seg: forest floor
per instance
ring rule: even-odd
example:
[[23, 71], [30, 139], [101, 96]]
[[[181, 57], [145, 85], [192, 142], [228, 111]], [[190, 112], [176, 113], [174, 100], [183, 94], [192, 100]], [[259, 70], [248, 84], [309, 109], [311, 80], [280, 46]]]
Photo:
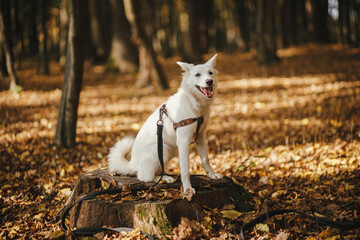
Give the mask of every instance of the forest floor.
[[[172, 239], [178, 239], [187, 232], [204, 239], [235, 239], [242, 224], [268, 210], [284, 208], [295, 208], [307, 213], [349, 223], [360, 220], [360, 49], [337, 45], [307, 45], [278, 51], [282, 62], [267, 66], [258, 66], [252, 53], [220, 53], [217, 60], [219, 84], [218, 95], [213, 106], [208, 135], [211, 164], [216, 171], [235, 180], [246, 188], [253, 196], [254, 211], [240, 214], [236, 220], [219, 210], [209, 211], [209, 216], [203, 222], [194, 225], [184, 222], [173, 233]], [[49, 77], [38, 73], [36, 62], [29, 60], [22, 63], [18, 75], [24, 91], [18, 94], [3, 90], [0, 94], [0, 239], [34, 239], [63, 238], [64, 234], [60, 228], [58, 214], [80, 174], [106, 165], [106, 157], [115, 142], [128, 134], [136, 134], [150, 113], [162, 104], [172, 94], [176, 92], [181, 80], [181, 72], [176, 62], [179, 58], [161, 59], [161, 63], [170, 82], [171, 89], [160, 93], [151, 88], [139, 89], [135, 88], [136, 74], [121, 75], [112, 73], [105, 73], [105, 67], [86, 65], [77, 126], [77, 146], [72, 149], [57, 150], [51, 146], [55, 131], [64, 70], [56, 62], [51, 62]], [[360, 230], [342, 231], [321, 226], [292, 214], [273, 218], [245, 233], [247, 239], [360, 239]], [[191, 146], [191, 174], [204, 174], [199, 157]], [[179, 174], [178, 164], [175, 158], [167, 167], [167, 172]], [[0, 89], [6, 87], [3, 82]]]

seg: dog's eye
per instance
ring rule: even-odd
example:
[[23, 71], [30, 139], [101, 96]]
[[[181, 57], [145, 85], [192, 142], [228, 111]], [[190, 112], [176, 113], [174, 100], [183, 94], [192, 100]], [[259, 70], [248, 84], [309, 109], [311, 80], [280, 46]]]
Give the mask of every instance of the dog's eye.
[[200, 73], [196, 73], [195, 75], [196, 77], [200, 77], [202, 75]]
[[211, 71], [209, 71], [209, 75], [213, 75], [213, 72]]

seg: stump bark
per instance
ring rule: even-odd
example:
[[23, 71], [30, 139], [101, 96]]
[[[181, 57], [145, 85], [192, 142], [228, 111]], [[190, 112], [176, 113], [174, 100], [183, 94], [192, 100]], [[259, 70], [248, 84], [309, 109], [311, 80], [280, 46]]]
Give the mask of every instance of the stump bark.
[[[143, 199], [132, 201], [114, 201], [111, 199], [97, 199], [83, 202], [74, 206], [70, 212], [69, 221], [70, 228], [111, 226], [112, 227], [131, 227], [135, 228], [140, 227], [144, 231], [159, 238], [171, 234], [173, 228], [180, 223], [182, 216], [191, 220], [201, 221], [205, 213], [203, 207], [220, 209], [227, 205], [233, 204], [238, 211], [249, 211], [253, 208], [248, 202], [252, 196], [242, 187], [234, 183], [231, 179], [227, 178], [215, 180], [207, 178], [206, 176], [194, 175], [190, 177], [192, 185], [196, 190], [196, 194], [192, 197], [191, 201], [184, 199], [175, 199], [169, 198], [150, 200]], [[73, 191], [66, 205], [72, 204], [86, 194], [108, 187], [121, 187], [128, 190], [142, 188], [145, 190], [151, 187], [154, 183], [146, 183], [138, 181], [136, 177], [132, 176], [114, 176], [109, 174], [107, 170], [98, 169], [94, 171], [82, 174], [79, 178]], [[171, 184], [164, 183], [158, 184], [155, 188], [162, 189], [180, 189], [181, 181], [179, 180]]]

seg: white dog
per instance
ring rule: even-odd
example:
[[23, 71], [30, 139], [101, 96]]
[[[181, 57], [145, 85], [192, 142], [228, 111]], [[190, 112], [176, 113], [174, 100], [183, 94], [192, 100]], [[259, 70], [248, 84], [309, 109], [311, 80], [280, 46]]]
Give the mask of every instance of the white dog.
[[[183, 79], [177, 93], [171, 96], [165, 104], [150, 115], [139, 132], [135, 139], [131, 137], [126, 137], [116, 143], [110, 151], [108, 158], [108, 167], [110, 173], [117, 173], [130, 175], [137, 174], [138, 180], [146, 182], [156, 181], [160, 179], [161, 167], [158, 157], [157, 148], [157, 122], [163, 119], [163, 157], [165, 165], [178, 151], [179, 155], [179, 161], [183, 191], [191, 190], [195, 194], [195, 189], [191, 187], [189, 167], [189, 146], [196, 138], [196, 146], [199, 154], [202, 160], [203, 166], [208, 176], [213, 179], [218, 179], [223, 178], [221, 174], [215, 173], [209, 164], [209, 159], [207, 153], [206, 128], [209, 121], [210, 107], [216, 93], [217, 86], [216, 71], [214, 68], [216, 54], [211, 59], [204, 64], [195, 65], [181, 62], [177, 62], [183, 71]], [[169, 183], [175, 180], [169, 176], [164, 176], [164, 180]], [[161, 111], [162, 119], [158, 118]]]

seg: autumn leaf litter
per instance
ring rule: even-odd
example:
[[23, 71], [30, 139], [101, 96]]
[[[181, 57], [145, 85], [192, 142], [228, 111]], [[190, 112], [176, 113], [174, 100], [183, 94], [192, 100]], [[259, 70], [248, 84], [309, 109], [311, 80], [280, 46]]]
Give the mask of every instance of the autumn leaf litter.
[[[184, 219], [174, 229], [170, 239], [194, 238], [235, 239], [241, 224], [270, 209], [296, 208], [308, 213], [346, 222], [360, 221], [360, 165], [360, 94], [359, 49], [332, 45], [326, 46], [308, 45], [279, 51], [282, 61], [279, 65], [259, 66], [254, 62], [252, 53], [220, 54], [218, 59], [219, 79], [219, 89], [211, 117], [208, 136], [211, 163], [214, 169], [245, 187], [253, 195], [254, 212], [240, 213], [230, 206], [225, 209], [206, 209], [207, 216], [200, 222]], [[19, 78], [25, 91], [16, 95], [3, 91], [0, 96], [0, 116], [1, 120], [0, 137], [0, 183], [0, 239], [38, 239], [63, 238], [66, 234], [60, 229], [58, 215], [80, 174], [106, 165], [106, 156], [111, 146], [120, 138], [129, 134], [135, 135], [149, 114], [175, 92], [180, 80], [180, 72], [174, 63], [179, 59], [161, 60], [172, 89], [163, 93], [155, 93], [147, 89], [138, 90], [132, 87], [137, 75], [104, 75], [90, 68], [86, 69], [83, 89], [80, 100], [77, 145], [74, 149], [58, 150], [50, 146], [55, 131], [62, 76], [61, 69], [55, 62], [50, 65], [51, 77], [39, 75], [31, 62], [24, 62], [24, 69], [19, 71]], [[276, 217], [263, 223], [246, 233], [247, 239], [355, 239], [360, 237], [359, 231], [342, 232], [338, 230], [321, 226], [292, 214]], [[193, 145], [190, 156], [192, 174], [204, 174], [200, 160]], [[178, 189], [153, 193], [153, 198], [178, 197]], [[173, 159], [167, 168], [168, 173], [179, 174], [177, 159]], [[133, 197], [129, 195], [116, 199], [120, 201], [132, 201]], [[139, 236], [137, 230], [126, 238], [135, 240]], [[142, 197], [152, 197], [149, 192]], [[109, 236], [110, 240], [121, 236]]]

